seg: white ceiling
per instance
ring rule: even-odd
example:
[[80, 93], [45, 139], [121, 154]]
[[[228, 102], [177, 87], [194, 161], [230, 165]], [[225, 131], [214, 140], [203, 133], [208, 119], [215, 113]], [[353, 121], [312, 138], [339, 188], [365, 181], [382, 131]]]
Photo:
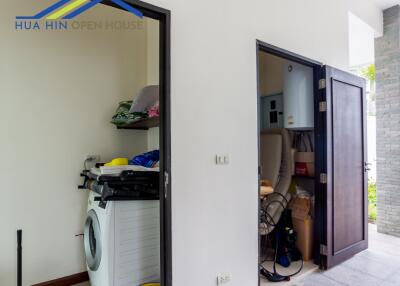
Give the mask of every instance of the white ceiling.
[[400, 0], [374, 0], [372, 1], [376, 2], [377, 6], [383, 10], [391, 7], [396, 5], [400, 5]]

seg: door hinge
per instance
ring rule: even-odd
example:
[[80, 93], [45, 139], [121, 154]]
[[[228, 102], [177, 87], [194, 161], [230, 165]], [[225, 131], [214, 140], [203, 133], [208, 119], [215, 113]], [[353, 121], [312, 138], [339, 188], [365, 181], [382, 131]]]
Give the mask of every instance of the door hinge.
[[327, 246], [322, 244], [320, 246], [320, 254], [326, 256], [328, 255]]
[[319, 112], [326, 112], [327, 110], [327, 103], [326, 101], [322, 101], [320, 102], [319, 103]]
[[164, 195], [166, 200], [168, 196], [168, 192], [169, 178], [169, 174], [168, 172], [164, 172]]
[[321, 173], [320, 176], [320, 183], [323, 184], [327, 184], [327, 174], [325, 173]]
[[368, 166], [372, 165], [372, 163], [364, 162], [364, 171], [366, 172], [371, 171], [371, 168]]
[[326, 87], [326, 79], [320, 79], [319, 82], [319, 89], [325, 89]]

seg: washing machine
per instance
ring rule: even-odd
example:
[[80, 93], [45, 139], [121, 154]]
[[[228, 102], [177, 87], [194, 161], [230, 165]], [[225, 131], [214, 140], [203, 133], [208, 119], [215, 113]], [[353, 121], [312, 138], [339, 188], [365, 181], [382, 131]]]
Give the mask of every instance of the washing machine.
[[94, 199], [100, 195], [94, 192], [90, 192], [88, 200], [88, 208], [87, 217], [84, 229], [84, 245], [88, 272], [92, 286], [136, 286], [146, 283], [160, 281], [160, 234], [159, 201], [155, 200], [116, 201], [100, 202]]

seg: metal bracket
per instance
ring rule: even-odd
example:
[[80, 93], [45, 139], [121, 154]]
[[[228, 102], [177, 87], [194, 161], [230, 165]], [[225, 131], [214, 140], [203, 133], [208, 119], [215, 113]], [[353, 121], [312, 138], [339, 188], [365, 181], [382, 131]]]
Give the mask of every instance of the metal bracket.
[[320, 176], [320, 183], [323, 184], [327, 184], [327, 174], [325, 173], [321, 173]]
[[164, 193], [165, 199], [167, 199], [168, 193], [169, 178], [169, 174], [168, 172], [164, 172]]
[[319, 112], [326, 112], [327, 110], [327, 103], [326, 101], [322, 101], [320, 102], [319, 103]]
[[326, 256], [328, 255], [328, 250], [326, 245], [321, 244], [320, 247], [320, 254]]
[[319, 87], [320, 91], [321, 89], [325, 89], [326, 87], [326, 79], [320, 79], [319, 82]]

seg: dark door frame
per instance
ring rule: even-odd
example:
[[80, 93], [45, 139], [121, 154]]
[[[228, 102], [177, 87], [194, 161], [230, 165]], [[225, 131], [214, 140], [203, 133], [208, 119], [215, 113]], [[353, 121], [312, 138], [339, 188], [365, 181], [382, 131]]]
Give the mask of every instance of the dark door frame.
[[[261, 130], [260, 121], [261, 116], [260, 105], [260, 98], [261, 94], [259, 72], [259, 53], [262, 52], [270, 54], [311, 67], [314, 72], [314, 116], [315, 126], [314, 130], [315, 138], [315, 195], [315, 214], [316, 218], [314, 224], [314, 264], [321, 265], [320, 249], [320, 245], [323, 238], [324, 229], [323, 192], [324, 185], [319, 182], [320, 175], [323, 171], [325, 162], [324, 149], [326, 137], [326, 131], [324, 118], [319, 111], [319, 103], [322, 99], [323, 94], [319, 88], [319, 81], [323, 75], [323, 64], [317, 61], [310, 59], [259, 40], [256, 41], [257, 79], [257, 105], [258, 145], [259, 183], [260, 181], [260, 169], [261, 165], [260, 156], [260, 134]], [[259, 199], [258, 211], [260, 220], [260, 215], [261, 205]], [[261, 249], [261, 242], [259, 239], [259, 253]], [[257, 198], [259, 195], [259, 185], [258, 183]], [[260, 275], [259, 277], [259, 285], [260, 283]]]
[[[172, 286], [172, 242], [171, 219], [171, 103], [170, 99], [171, 81], [170, 39], [171, 21], [171, 12], [163, 8], [159, 7], [137, 0], [124, 0], [129, 4], [143, 13], [145, 17], [151, 18], [159, 21], [160, 25], [160, 111], [160, 212], [161, 256], [161, 286]], [[106, 0], [101, 3], [118, 9], [125, 10], [111, 1]]]

